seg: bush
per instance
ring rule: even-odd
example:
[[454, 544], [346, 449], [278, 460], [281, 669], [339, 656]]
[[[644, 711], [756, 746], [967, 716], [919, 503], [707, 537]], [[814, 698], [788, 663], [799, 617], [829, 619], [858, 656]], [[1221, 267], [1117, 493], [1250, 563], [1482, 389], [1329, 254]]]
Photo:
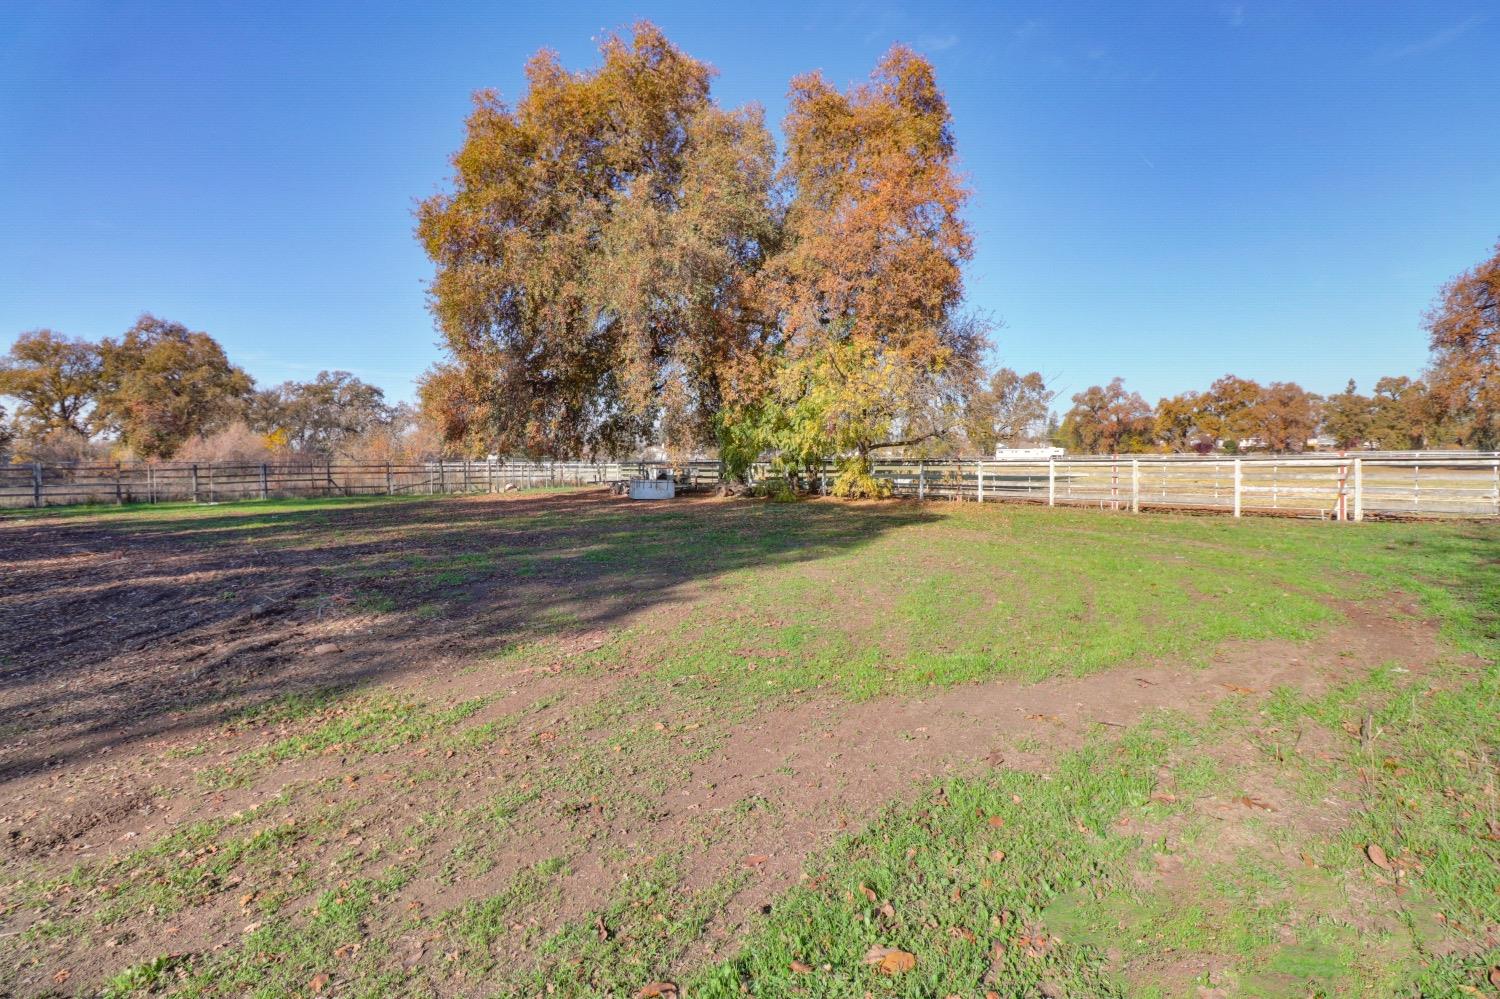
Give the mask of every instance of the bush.
[[252, 430], [244, 423], [238, 421], [214, 433], [190, 438], [173, 456], [173, 460], [203, 463], [220, 462], [259, 463], [275, 460], [276, 454], [266, 436]]

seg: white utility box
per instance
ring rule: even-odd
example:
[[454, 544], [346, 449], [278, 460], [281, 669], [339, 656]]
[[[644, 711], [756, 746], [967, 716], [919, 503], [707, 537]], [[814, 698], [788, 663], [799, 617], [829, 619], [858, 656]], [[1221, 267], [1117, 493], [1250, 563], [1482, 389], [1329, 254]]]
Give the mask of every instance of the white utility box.
[[675, 497], [675, 482], [671, 479], [652, 479], [632, 478], [629, 483], [629, 497], [633, 500], [649, 500], [670, 499]]

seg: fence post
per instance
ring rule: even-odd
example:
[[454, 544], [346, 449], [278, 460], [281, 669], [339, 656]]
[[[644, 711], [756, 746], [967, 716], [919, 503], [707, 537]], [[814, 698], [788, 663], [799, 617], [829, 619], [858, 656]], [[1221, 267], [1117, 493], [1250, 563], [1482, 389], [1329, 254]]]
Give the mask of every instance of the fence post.
[[40, 462], [33, 462], [32, 469], [33, 503], [33, 507], [38, 508], [42, 507], [42, 466]]
[[1500, 516], [1500, 458], [1494, 462], [1493, 473], [1493, 482], [1495, 489], [1495, 512], [1496, 516]]
[[1241, 517], [1242, 507], [1242, 459], [1237, 457], [1233, 461], [1233, 516], [1237, 518]]
[[439, 493], [446, 493], [445, 459], [440, 457], [438, 461], [439, 481]]
[[976, 461], [977, 500], [981, 504], [984, 500], [984, 471], [983, 460]]
[[1048, 506], [1051, 507], [1055, 505], [1055, 458], [1049, 455], [1048, 462]]
[[265, 500], [269, 499], [268, 480], [268, 467], [267, 463], [261, 463], [260, 468], [260, 499]]
[[1354, 505], [1353, 518], [1354, 522], [1362, 522], [1363, 516], [1362, 489], [1362, 458], [1355, 458], [1353, 464], [1354, 484], [1353, 491]]
[[925, 500], [925, 460], [919, 458], [919, 484], [918, 497], [919, 501]]
[[1139, 513], [1140, 506], [1139, 502], [1140, 494], [1140, 463], [1138, 458], [1132, 458], [1132, 488], [1131, 513]]
[[154, 504], [156, 501], [156, 495], [154, 479], [154, 466], [150, 464], [146, 465], [148, 503]]
[[193, 503], [199, 503], [199, 479], [198, 466], [195, 462], [191, 467], [191, 499]]
[[393, 495], [393, 486], [391, 465], [388, 460], [385, 464], [385, 472], [386, 494]]
[[114, 478], [116, 505], [123, 505], [124, 502], [121, 478], [122, 472], [121, 462], [115, 462]]

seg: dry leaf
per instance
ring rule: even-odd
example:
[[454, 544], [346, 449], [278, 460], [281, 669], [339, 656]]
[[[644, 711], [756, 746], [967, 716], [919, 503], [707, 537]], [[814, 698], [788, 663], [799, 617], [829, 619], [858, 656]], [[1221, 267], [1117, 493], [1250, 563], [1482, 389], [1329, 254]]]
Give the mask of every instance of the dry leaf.
[[325, 973], [319, 973], [310, 980], [308, 986], [309, 990], [314, 994], [319, 993], [327, 986], [330, 980], [330, 976]]
[[863, 884], [859, 884], [859, 890], [872, 904], [878, 900], [878, 894], [873, 889]]
[[1226, 683], [1219, 684], [1232, 692], [1238, 694], [1251, 694], [1255, 693], [1255, 689], [1242, 686]]
[[900, 974], [911, 970], [915, 967], [916, 959], [914, 955], [899, 949], [882, 947], [877, 945], [870, 948], [865, 957], [865, 963], [877, 966], [882, 973], [892, 975]]
[[994, 850], [990, 856], [991, 861], [997, 863], [1003, 861], [1006, 857], [1005, 851], [1001, 850]]
[[1500, 990], [1500, 965], [1492, 967], [1489, 971], [1488, 976], [1488, 980], [1490, 984]]
[[800, 974], [806, 974], [811, 973], [814, 969], [809, 965], [803, 962], [794, 959], [790, 964], [790, 970], [795, 973]]
[[1393, 869], [1391, 864], [1384, 851], [1379, 845], [1371, 843], [1367, 845], [1365, 852], [1370, 862], [1382, 870], [1389, 871]]
[[62, 984], [66, 982], [70, 976], [71, 972], [67, 969], [61, 969], [53, 975], [52, 981], [57, 984]]
[[1242, 806], [1252, 809], [1259, 809], [1269, 811], [1276, 811], [1275, 807], [1267, 802], [1247, 795], [1236, 799]]
[[646, 985], [635, 994], [637, 999], [677, 999], [679, 992], [678, 986], [674, 982], [664, 981], [658, 981]]
[[1004, 818], [999, 816], [991, 816], [988, 820], [989, 826], [997, 828], [1002, 827], [1006, 824]]

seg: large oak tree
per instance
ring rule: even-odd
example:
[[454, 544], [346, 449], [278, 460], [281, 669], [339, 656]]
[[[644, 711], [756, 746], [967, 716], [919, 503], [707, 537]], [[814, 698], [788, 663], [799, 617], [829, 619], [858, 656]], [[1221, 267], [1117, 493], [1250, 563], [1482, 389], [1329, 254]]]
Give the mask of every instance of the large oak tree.
[[1430, 384], [1435, 399], [1450, 413], [1461, 418], [1466, 426], [1466, 443], [1488, 450], [1500, 446], [1500, 243], [1496, 245], [1493, 256], [1451, 280], [1442, 288], [1438, 300], [1425, 317], [1432, 350]]
[[450, 358], [424, 382], [423, 403], [440, 418], [449, 444], [466, 450], [566, 454], [628, 451], [654, 436], [707, 438], [721, 403], [752, 391], [764, 377], [761, 343], [769, 334], [752, 291], [752, 277], [777, 235], [771, 199], [775, 148], [757, 108], [729, 112], [714, 105], [710, 93], [711, 68], [676, 49], [657, 28], [643, 22], [628, 39], [610, 35], [602, 45], [602, 65], [589, 72], [569, 72], [550, 51], [540, 53], [527, 65], [527, 91], [513, 108], [488, 91], [477, 95], [463, 146], [454, 158], [453, 191], [427, 199], [418, 210], [418, 235], [437, 267], [430, 300]]
[[956, 315], [963, 293], [961, 267], [972, 255], [972, 238], [961, 213], [968, 196], [958, 174], [949, 111], [929, 61], [911, 50], [897, 45], [879, 62], [869, 82], [841, 92], [816, 73], [794, 79], [784, 128], [788, 146], [782, 177], [793, 194], [785, 219], [784, 250], [768, 263], [765, 287], [781, 327], [780, 372], [775, 388], [777, 402], [801, 415], [800, 435], [848, 458], [835, 491], [852, 494], [868, 491], [871, 452], [916, 443], [947, 432], [961, 422], [964, 401], [975, 386], [986, 335], [982, 324]]
[[221, 429], [240, 415], [253, 383], [246, 373], [229, 362], [220, 344], [209, 335], [147, 314], [143, 316], [117, 340], [107, 338], [100, 344], [102, 389], [93, 416], [96, 428], [114, 434], [136, 454], [144, 458], [169, 457], [189, 438]]
[[98, 346], [86, 341], [66, 337], [51, 330], [42, 329], [21, 334], [0, 362], [0, 395], [15, 397], [20, 403], [16, 411], [17, 422], [30, 434], [64, 431], [87, 437], [89, 411], [100, 388], [101, 361]]

